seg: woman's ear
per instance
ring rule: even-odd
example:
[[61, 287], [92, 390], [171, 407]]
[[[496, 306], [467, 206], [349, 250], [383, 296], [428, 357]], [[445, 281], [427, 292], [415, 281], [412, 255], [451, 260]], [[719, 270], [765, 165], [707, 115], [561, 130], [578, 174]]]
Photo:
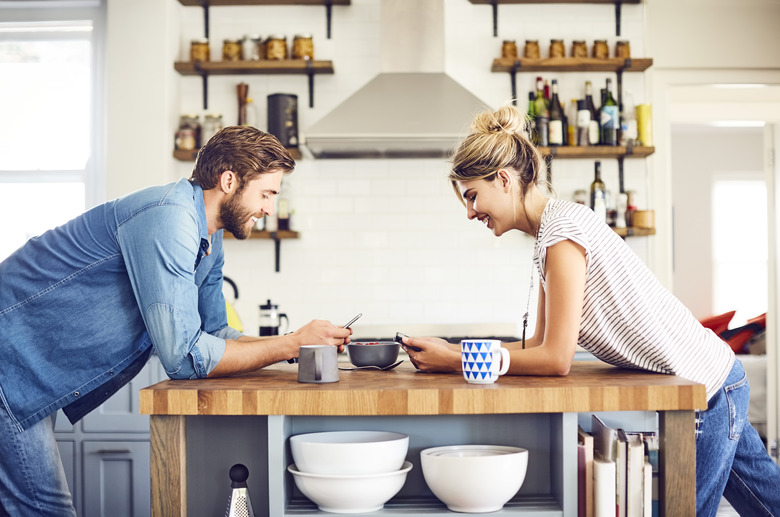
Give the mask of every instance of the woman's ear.
[[509, 172], [504, 169], [500, 169], [497, 173], [499, 178], [501, 182], [501, 186], [506, 194], [512, 190], [513, 182], [513, 177]]

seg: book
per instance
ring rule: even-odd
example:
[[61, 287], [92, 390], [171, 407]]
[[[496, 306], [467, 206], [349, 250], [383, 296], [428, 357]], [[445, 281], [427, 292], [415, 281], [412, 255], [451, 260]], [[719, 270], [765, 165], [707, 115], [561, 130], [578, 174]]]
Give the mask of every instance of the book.
[[625, 513], [626, 517], [643, 517], [645, 452], [645, 446], [640, 433], [627, 433], [622, 429], [618, 429], [618, 433], [620, 444], [626, 446], [625, 495]]
[[[613, 509], [611, 517], [625, 517], [625, 507], [624, 503], [625, 491], [625, 483], [624, 479], [625, 471], [625, 452], [620, 453], [619, 441], [617, 430], [606, 425], [595, 413], [592, 417], [592, 427], [591, 431], [594, 439], [594, 457], [607, 462], [611, 462], [614, 466], [614, 492]], [[597, 490], [594, 484], [594, 492]], [[595, 479], [595, 469], [594, 471], [594, 481]], [[602, 492], [605, 489], [601, 487]]]
[[578, 426], [578, 517], [593, 517], [593, 510], [594, 506], [593, 501], [593, 464], [594, 460], [593, 441], [593, 437]]
[[627, 512], [627, 473], [628, 451], [628, 444], [625, 433], [622, 429], [618, 433], [618, 438], [615, 446], [616, 450], [615, 454], [616, 472], [616, 517], [628, 517]]
[[614, 461], [604, 459], [600, 456], [594, 456], [593, 469], [593, 486], [594, 490], [593, 505], [593, 517], [615, 517], [616, 505], [616, 485], [615, 478], [616, 470]]
[[653, 499], [653, 467], [649, 460], [645, 458], [643, 470], [643, 502], [642, 517], [653, 517], [655, 511], [657, 516], [657, 491], [656, 494], [656, 507], [654, 510]]

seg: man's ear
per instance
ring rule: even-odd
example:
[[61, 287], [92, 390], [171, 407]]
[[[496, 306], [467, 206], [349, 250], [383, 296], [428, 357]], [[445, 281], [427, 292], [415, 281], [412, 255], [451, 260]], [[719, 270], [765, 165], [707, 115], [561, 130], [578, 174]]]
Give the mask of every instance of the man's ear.
[[226, 194], [230, 194], [234, 190], [235, 190], [238, 184], [238, 179], [236, 175], [231, 170], [227, 170], [222, 172], [219, 182], [219, 188]]

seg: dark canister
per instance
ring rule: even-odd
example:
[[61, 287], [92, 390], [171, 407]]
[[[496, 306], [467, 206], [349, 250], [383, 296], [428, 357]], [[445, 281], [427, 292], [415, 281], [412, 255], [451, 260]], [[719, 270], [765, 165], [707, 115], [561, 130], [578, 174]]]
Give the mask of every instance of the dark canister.
[[290, 148], [297, 148], [299, 143], [298, 136], [298, 102], [297, 95], [277, 93], [267, 96], [267, 122], [268, 132], [272, 134], [278, 138], [283, 146]]

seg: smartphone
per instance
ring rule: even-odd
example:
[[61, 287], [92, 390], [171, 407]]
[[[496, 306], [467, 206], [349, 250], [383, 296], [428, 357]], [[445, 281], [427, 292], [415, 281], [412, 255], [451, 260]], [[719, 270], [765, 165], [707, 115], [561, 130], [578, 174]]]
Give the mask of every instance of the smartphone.
[[402, 344], [404, 346], [414, 351], [419, 351], [423, 350], [419, 348], [411, 345], [404, 344], [402, 338], [406, 338], [410, 337], [400, 332], [396, 333], [395, 341]]
[[351, 319], [348, 323], [342, 327], [346, 329], [351, 327], [350, 326], [362, 316], [362, 313], [358, 313], [355, 317]]

